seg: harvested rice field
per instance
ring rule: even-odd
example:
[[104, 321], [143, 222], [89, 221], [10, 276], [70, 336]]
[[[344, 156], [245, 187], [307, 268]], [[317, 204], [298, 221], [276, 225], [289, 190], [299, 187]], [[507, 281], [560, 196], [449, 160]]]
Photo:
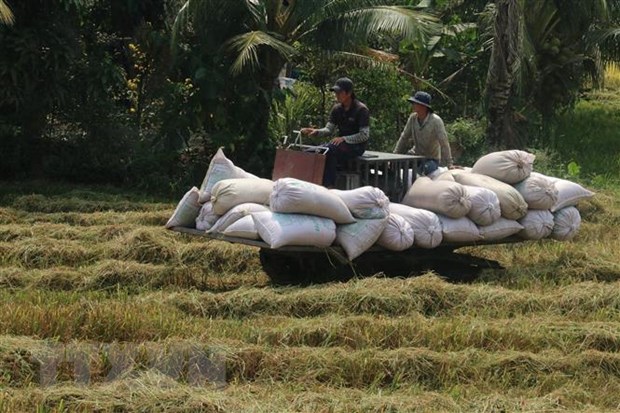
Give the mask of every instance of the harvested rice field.
[[466, 253], [500, 262], [505, 269], [483, 269], [476, 278], [457, 282], [432, 271], [407, 277], [388, 277], [380, 272], [368, 277], [284, 286], [275, 283], [262, 271], [257, 249], [170, 232], [162, 228], [176, 204], [116, 191], [60, 186], [3, 184], [0, 199], [0, 411], [13, 412], [493, 412], [620, 411], [620, 190], [595, 188], [597, 195], [579, 206], [583, 221], [579, 236], [572, 242], [547, 241], [465, 248]]

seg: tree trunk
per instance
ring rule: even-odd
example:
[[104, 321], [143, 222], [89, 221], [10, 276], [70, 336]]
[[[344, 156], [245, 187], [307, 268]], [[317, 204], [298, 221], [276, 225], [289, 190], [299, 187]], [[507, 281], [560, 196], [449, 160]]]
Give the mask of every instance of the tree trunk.
[[241, 151], [245, 160], [244, 169], [248, 169], [252, 173], [269, 178], [271, 177], [271, 173], [275, 156], [275, 145], [271, 140], [268, 131], [268, 126], [272, 102], [272, 90], [263, 90], [262, 88], [258, 91], [254, 109], [254, 121], [250, 122], [249, 139], [245, 142]]
[[520, 147], [520, 143], [517, 135], [510, 101], [513, 95], [515, 78], [519, 63], [519, 58], [521, 50], [521, 21], [518, 0], [496, 0], [495, 33], [492, 52], [487, 77], [486, 92], [488, 103], [488, 114], [487, 143], [492, 150]]
[[258, 78], [259, 86], [257, 96], [254, 108], [254, 116], [249, 133], [250, 140], [246, 142], [241, 152], [246, 159], [246, 169], [261, 176], [271, 177], [271, 174], [275, 157], [275, 144], [270, 138], [268, 130], [268, 126], [272, 108], [273, 89], [283, 66], [286, 62], [277, 55], [266, 53], [263, 64], [264, 69]]

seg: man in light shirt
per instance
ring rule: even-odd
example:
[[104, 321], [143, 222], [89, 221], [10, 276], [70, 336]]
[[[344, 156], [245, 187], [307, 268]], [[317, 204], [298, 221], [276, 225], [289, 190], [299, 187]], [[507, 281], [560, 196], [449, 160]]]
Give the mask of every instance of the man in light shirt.
[[422, 175], [428, 175], [437, 170], [440, 165], [452, 168], [453, 164], [450, 148], [445, 127], [443, 121], [433, 110], [431, 106], [431, 95], [422, 91], [417, 91], [415, 95], [406, 99], [413, 104], [413, 110], [397, 143], [393, 152], [401, 154], [409, 154], [423, 156], [427, 158], [424, 162], [420, 163], [418, 169], [418, 173]]
[[332, 108], [327, 125], [322, 129], [308, 128], [301, 129], [301, 134], [319, 137], [333, 136], [337, 128], [339, 136], [335, 137], [326, 145], [328, 149], [324, 173], [323, 185], [329, 188], [334, 187], [336, 179], [337, 165], [341, 164], [350, 159], [356, 158], [364, 153], [369, 137], [369, 111], [366, 105], [357, 99], [353, 90], [353, 83], [350, 79], [345, 77], [337, 80], [334, 86], [330, 88], [334, 93], [338, 103]]

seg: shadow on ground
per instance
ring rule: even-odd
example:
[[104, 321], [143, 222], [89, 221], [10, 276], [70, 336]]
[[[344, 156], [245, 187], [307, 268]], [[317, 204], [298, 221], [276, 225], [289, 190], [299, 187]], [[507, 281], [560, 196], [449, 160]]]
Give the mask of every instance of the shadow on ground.
[[406, 277], [417, 276], [431, 271], [453, 282], [469, 282], [475, 280], [484, 269], [504, 269], [499, 262], [441, 248], [432, 250], [421, 250], [403, 253], [381, 252], [366, 253], [349, 264], [340, 264], [326, 253], [294, 252], [287, 252], [265, 249], [261, 249], [260, 258], [262, 267], [274, 285], [306, 285], [340, 281], [345, 282], [353, 278], [373, 276], [380, 273], [388, 277]]

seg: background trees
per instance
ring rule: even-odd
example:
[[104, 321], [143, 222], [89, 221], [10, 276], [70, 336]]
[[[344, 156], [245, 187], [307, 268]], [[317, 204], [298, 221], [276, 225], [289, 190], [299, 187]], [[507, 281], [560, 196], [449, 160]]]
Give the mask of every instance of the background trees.
[[573, 107], [585, 89], [604, 86], [603, 68], [618, 59], [618, 0], [577, 1], [541, 0], [385, 0], [289, 1], [275, 0], [159, 0], [112, 2], [100, 0], [5, 0], [0, 2], [0, 169], [2, 178], [43, 178], [93, 182], [126, 183], [160, 191], [179, 191], [199, 179], [211, 154], [221, 145], [234, 160], [255, 172], [269, 176], [274, 143], [300, 126], [323, 123], [333, 101], [328, 86], [338, 77], [347, 75], [355, 79], [360, 97], [372, 108], [372, 149], [390, 150], [410, 110], [404, 98], [416, 88], [431, 91], [436, 109], [447, 122], [455, 146], [465, 162], [483, 150], [485, 140], [494, 147], [547, 147], [555, 142], [557, 120]]
[[[268, 122], [272, 107], [273, 91], [279, 77], [286, 74], [285, 64], [291, 67], [300, 63], [310, 54], [313, 62], [330, 60], [337, 62], [328, 79], [321, 79], [320, 87], [345, 73], [352, 62], [359, 64], [369, 61], [378, 51], [371, 46], [382, 46], [382, 40], [390, 35], [420, 42], [440, 29], [433, 17], [416, 9], [386, 4], [377, 0], [303, 1], [263, 0], [249, 1], [207, 0], [187, 0], [179, 11], [173, 30], [176, 38], [183, 38], [200, 47], [201, 66], [196, 69], [196, 73], [208, 72], [222, 80], [221, 88], [209, 97], [207, 105], [212, 108], [208, 117], [221, 105], [220, 96], [231, 89], [235, 90], [234, 96], [245, 96], [241, 99], [228, 98], [226, 109], [245, 115], [237, 133], [247, 136], [238, 149], [244, 156], [248, 169], [263, 169], [271, 163], [274, 142], [268, 135]], [[207, 119], [207, 132], [218, 133], [218, 129]], [[213, 76], [203, 76], [200, 80], [211, 83]]]
[[588, 81], [591, 86], [601, 87], [603, 83], [605, 61], [613, 60], [617, 34], [618, 2], [614, 0], [596, 0], [591, 2], [548, 0], [497, 0], [490, 9], [494, 23], [489, 36], [493, 38], [492, 56], [490, 61], [487, 84], [489, 127], [487, 131], [487, 139], [492, 146], [499, 147], [513, 146], [522, 148], [530, 142], [527, 124], [539, 117], [546, 126], [552, 125], [554, 117], [573, 106], [581, 90]]

